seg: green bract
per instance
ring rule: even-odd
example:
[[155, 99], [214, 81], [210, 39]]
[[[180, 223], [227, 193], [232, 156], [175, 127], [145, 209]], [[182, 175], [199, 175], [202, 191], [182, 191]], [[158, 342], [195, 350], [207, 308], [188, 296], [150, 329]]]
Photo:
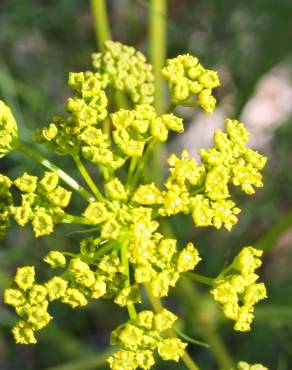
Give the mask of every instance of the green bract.
[[[233, 186], [239, 186], [245, 194], [253, 195], [256, 189], [263, 186], [261, 173], [267, 158], [247, 147], [248, 133], [243, 124], [231, 119], [225, 121], [226, 131], [217, 130], [214, 135], [214, 147], [200, 150], [200, 163], [183, 150], [180, 156], [173, 154], [168, 157], [169, 174], [162, 187], [152, 182], [144, 182], [143, 172], [155, 143], [167, 141], [171, 132], [182, 133], [184, 129], [183, 120], [172, 112], [175, 106], [198, 94], [198, 103], [208, 114], [213, 112], [216, 102], [211, 90], [220, 85], [217, 73], [202, 67], [196, 58], [187, 54], [168, 60], [162, 74], [168, 80], [172, 101], [167, 113], [158, 115], [152, 104], [154, 90], [152, 69], [142, 54], [131, 47], [109, 41], [102, 52], [93, 56], [95, 72], [70, 73], [68, 85], [76, 92], [66, 103], [67, 117], [54, 117], [48, 126], [37, 130], [34, 140], [58, 154], [71, 155], [90, 189], [91, 194], [64, 172], [34, 152], [33, 157], [50, 170], [40, 178], [26, 172], [13, 181], [0, 174], [0, 236], [4, 235], [12, 217], [21, 226], [31, 223], [36, 237], [50, 235], [58, 223], [73, 223], [87, 225], [95, 235], [81, 240], [79, 253], [51, 250], [43, 259], [55, 272], [49, 280], [37, 283], [34, 266], [18, 267], [12, 288], [5, 289], [4, 302], [14, 307], [21, 320], [11, 329], [17, 343], [28, 344], [36, 342], [35, 333], [48, 325], [52, 318], [49, 312], [50, 303], [57, 300], [74, 308], [86, 306], [90, 299], [110, 299], [121, 307], [127, 307], [130, 319], [112, 332], [111, 343], [121, 348], [107, 359], [112, 370], [150, 369], [155, 363], [155, 352], [163, 360], [179, 361], [184, 355], [186, 344], [178, 338], [172, 328], [177, 316], [164, 308], [153, 311], [142, 309], [136, 312], [143, 300], [142, 290], [144, 285], [152, 300], [167, 296], [181, 276], [201, 276], [191, 273], [201, 260], [197, 247], [191, 242], [182, 248], [176, 240], [162, 233], [161, 218], [182, 214], [192, 216], [195, 227], [225, 227], [229, 232], [237, 222], [240, 210], [231, 196]], [[208, 281], [212, 286], [211, 293], [222, 308], [225, 316], [235, 321], [235, 330], [241, 331], [250, 330], [254, 305], [267, 296], [264, 283], [256, 283], [258, 276], [253, 271], [260, 266], [261, 252], [251, 247], [245, 247], [228, 267], [215, 279], [201, 277], [197, 281]], [[17, 127], [9, 108], [0, 101], [0, 152], [2, 156], [13, 150], [17, 141]], [[73, 193], [60, 184], [61, 179], [85, 198], [87, 203], [80, 216], [65, 213]], [[91, 179], [80, 158], [81, 153], [85, 159], [97, 164], [104, 180], [101, 185]], [[130, 107], [113, 111], [111, 97], [117, 90], [126, 94]], [[257, 365], [251, 366], [240, 363], [237, 369], [262, 369]], [[24, 144], [18, 143], [18, 150], [22, 149]], [[26, 147], [25, 152], [31, 154], [31, 149]], [[20, 193], [20, 197], [14, 197], [14, 193]]]

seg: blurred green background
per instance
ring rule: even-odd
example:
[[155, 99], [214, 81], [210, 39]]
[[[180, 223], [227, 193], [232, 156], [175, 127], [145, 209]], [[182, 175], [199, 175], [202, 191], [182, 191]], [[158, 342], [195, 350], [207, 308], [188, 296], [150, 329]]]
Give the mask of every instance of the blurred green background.
[[[219, 113], [205, 123], [201, 114], [191, 109], [177, 111], [186, 118], [187, 131], [177, 142], [174, 137], [166, 150], [178, 151], [183, 146], [194, 152], [199, 146], [210, 145], [210, 135], [227, 115], [244, 119], [253, 135], [252, 146], [269, 156], [269, 162], [265, 171], [265, 187], [252, 197], [235, 194], [242, 211], [239, 223], [231, 232], [195, 229], [190, 218], [176, 217], [171, 224], [171, 230], [181, 242], [195, 241], [203, 257], [198, 272], [213, 277], [245, 245], [253, 244], [266, 250], [261, 275], [268, 288], [269, 299], [258, 305], [252, 330], [247, 333], [234, 332], [230, 321], [225, 320], [213, 303], [206, 289], [183, 280], [164, 303], [179, 313], [181, 330], [190, 336], [212, 344], [209, 349], [190, 344], [189, 351], [203, 370], [222, 369], [229, 359], [263, 363], [271, 370], [292, 370], [292, 364], [292, 178], [292, 0], [255, 0], [251, 1], [213, 0], [169, 0], [168, 5], [167, 25], [168, 41], [168, 57], [187, 52], [198, 56], [206, 67], [219, 70], [222, 86], [218, 89]], [[17, 119], [22, 138], [28, 140], [36, 127], [48, 124], [52, 115], [61, 114], [70, 90], [66, 89], [67, 72], [90, 69], [90, 56], [97, 48], [89, 1], [79, 0], [0, 0], [0, 98], [10, 105]], [[14, 344], [9, 331], [15, 320], [13, 312], [0, 300], [0, 370], [85, 370], [106, 368], [103, 362], [108, 343], [110, 331], [126, 319], [126, 313], [108, 301], [91, 302], [87, 308], [73, 310], [60, 304], [51, 308], [55, 321], [41, 332], [38, 345], [22, 347]], [[79, 234], [71, 235], [69, 226], [58, 227], [54, 235], [35, 241], [30, 228], [22, 229], [14, 225], [1, 243], [0, 256], [0, 289], [7, 287], [18, 265], [35, 264], [41, 279], [49, 273], [40, 261], [49, 249], [78, 249]], [[107, 2], [113, 39], [132, 45], [148, 54], [148, 23], [149, 5], [147, 0], [113, 0]], [[19, 154], [12, 154], [0, 161], [1, 172], [15, 177], [26, 169], [35, 174], [44, 171], [37, 165]], [[49, 153], [49, 157], [61, 167], [70, 168], [72, 175], [78, 177], [69, 158], [55, 158]], [[155, 369], [184, 369], [184, 364], [156, 364]], [[71, 209], [83, 209], [84, 205], [76, 195]]]

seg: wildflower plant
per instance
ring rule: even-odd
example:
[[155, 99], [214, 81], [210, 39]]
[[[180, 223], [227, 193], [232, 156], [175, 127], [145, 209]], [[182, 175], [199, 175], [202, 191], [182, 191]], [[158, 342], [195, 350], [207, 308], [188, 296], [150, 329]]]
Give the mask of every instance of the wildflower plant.
[[[0, 101], [0, 151], [2, 157], [15, 149], [26, 153], [47, 168], [41, 177], [25, 172], [14, 180], [0, 174], [1, 237], [4, 236], [12, 220], [22, 227], [31, 224], [36, 238], [52, 234], [59, 223], [81, 224], [88, 228], [88, 235], [80, 241], [79, 253], [52, 250], [42, 259], [54, 273], [49, 280], [39, 282], [35, 266], [22, 266], [17, 269], [12, 286], [5, 290], [4, 299], [6, 304], [13, 306], [20, 319], [11, 331], [18, 344], [36, 344], [39, 331], [45, 328], [53, 318], [50, 313], [50, 302], [59, 301], [74, 308], [86, 306], [90, 300], [109, 299], [119, 306], [127, 308], [129, 320], [111, 332], [111, 344], [120, 348], [106, 360], [112, 370], [150, 369], [155, 363], [156, 353], [164, 361], [185, 359], [187, 343], [180, 338], [173, 329], [178, 316], [164, 308], [149, 311], [142, 306], [146, 292], [151, 300], [166, 297], [182, 276], [209, 284], [212, 295], [225, 316], [235, 322], [234, 329], [238, 331], [250, 330], [253, 318], [254, 306], [267, 296], [264, 284], [259, 282], [255, 271], [261, 264], [261, 251], [250, 246], [244, 247], [229, 265], [213, 279], [198, 275], [194, 271], [202, 259], [197, 244], [192, 241], [182, 247], [174, 238], [164, 234], [161, 227], [161, 220], [181, 213], [193, 219], [194, 227], [226, 228], [229, 232], [237, 222], [240, 210], [232, 198], [232, 190], [235, 185], [248, 195], [253, 195], [256, 189], [263, 186], [261, 171], [265, 165], [267, 158], [247, 147], [249, 133], [243, 124], [234, 119], [225, 119], [225, 131], [215, 130], [213, 148], [199, 150], [199, 162], [184, 149], [180, 155], [171, 154], [167, 160], [169, 173], [162, 187], [154, 182], [146, 182], [143, 175], [152, 151], [156, 144], [166, 142], [172, 132], [179, 134], [184, 131], [183, 119], [173, 113], [176, 105], [195, 104], [208, 114], [212, 114], [217, 103], [212, 91], [220, 85], [218, 73], [202, 66], [196, 57], [186, 54], [168, 60], [161, 72], [168, 83], [171, 102], [167, 112], [159, 115], [152, 105], [154, 90], [152, 67], [143, 54], [119, 42], [107, 41], [102, 52], [93, 56], [94, 70], [69, 74], [68, 85], [74, 92], [65, 105], [67, 114], [61, 117], [53, 117], [47, 126], [36, 130], [33, 140], [57, 154], [71, 156], [88, 186], [88, 191], [68, 175], [19, 139], [16, 122], [10, 110], [4, 102]], [[67, 208], [76, 192], [88, 202], [80, 215], [70, 214]], [[103, 183], [93, 181], [83, 164], [84, 160], [92, 162], [103, 178]], [[127, 97], [128, 106], [114, 110], [113, 98], [118, 91]], [[265, 369], [259, 366], [240, 363], [237, 369]]]

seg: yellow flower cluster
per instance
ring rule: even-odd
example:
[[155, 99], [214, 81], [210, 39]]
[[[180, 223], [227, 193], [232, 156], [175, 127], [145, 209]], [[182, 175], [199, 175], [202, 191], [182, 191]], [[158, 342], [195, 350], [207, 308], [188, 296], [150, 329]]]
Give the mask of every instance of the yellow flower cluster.
[[184, 102], [192, 96], [198, 94], [198, 103], [207, 113], [212, 114], [216, 105], [216, 100], [212, 94], [212, 89], [221, 85], [216, 71], [206, 69], [199, 63], [197, 58], [189, 54], [185, 54], [168, 60], [167, 61], [166, 67], [162, 69], [162, 75], [165, 77], [169, 84], [170, 92], [173, 102], [177, 103]]
[[[154, 350], [164, 360], [179, 361], [187, 345], [167, 332], [178, 318], [166, 309], [155, 315], [152, 311], [142, 311], [137, 314], [134, 304], [142, 303], [141, 284], [147, 284], [147, 291], [157, 298], [167, 296], [170, 288], [175, 286], [181, 275], [194, 269], [201, 260], [197, 248], [190, 242], [183, 248], [178, 248], [177, 241], [160, 234], [158, 217], [168, 217], [179, 213], [191, 214], [196, 227], [211, 226], [230, 230], [237, 221], [238, 210], [230, 195], [230, 185], [240, 186], [245, 193], [254, 194], [255, 188], [263, 186], [261, 172], [266, 162], [266, 158], [247, 147], [248, 133], [244, 125], [235, 120], [226, 119], [226, 133], [218, 129], [214, 135], [214, 148], [200, 150], [201, 164], [184, 150], [179, 158], [174, 153], [168, 158], [169, 174], [162, 190], [153, 183], [141, 183], [144, 167], [154, 142], [167, 142], [170, 130], [181, 134], [184, 130], [183, 120], [170, 112], [159, 116], [151, 104], [154, 90], [152, 70], [142, 54], [117, 42], [107, 41], [103, 52], [93, 55], [93, 63], [98, 72], [69, 73], [69, 85], [77, 94], [68, 100], [66, 106], [69, 117], [55, 117], [48, 126], [37, 131], [35, 141], [44, 144], [56, 153], [72, 155], [81, 173], [94, 194], [87, 205], [81, 217], [66, 214], [63, 209], [70, 203], [71, 192], [59, 185], [59, 176], [53, 172], [46, 172], [41, 179], [26, 172], [14, 181], [0, 174], [0, 236], [5, 234], [11, 215], [21, 227], [31, 222], [36, 237], [51, 234], [57, 222], [77, 222], [97, 226], [98, 232], [95, 238], [86, 238], [81, 241], [79, 254], [51, 250], [43, 259], [53, 269], [62, 269], [62, 273], [41, 284], [36, 283], [34, 266], [17, 268], [13, 286], [5, 291], [4, 298], [6, 303], [14, 307], [21, 319], [12, 330], [17, 343], [27, 344], [36, 342], [35, 332], [46, 326], [52, 318], [48, 311], [49, 302], [58, 300], [75, 308], [87, 305], [89, 299], [108, 298], [120, 306], [128, 309], [130, 321], [118, 327], [111, 335], [111, 343], [122, 347], [107, 360], [112, 370], [150, 369], [154, 364]], [[245, 247], [228, 267], [215, 280], [211, 293], [223, 309], [225, 316], [235, 321], [235, 330], [245, 331], [250, 329], [255, 304], [267, 296], [264, 283], [257, 283], [258, 276], [254, 272], [260, 265], [261, 252], [251, 247]], [[216, 103], [211, 90], [220, 85], [217, 73], [203, 68], [196, 58], [187, 54], [168, 60], [162, 74], [168, 80], [172, 98], [171, 107], [185, 102], [198, 93], [197, 103], [208, 113], [213, 113]], [[0, 157], [15, 148], [18, 139], [16, 123], [8, 107], [0, 100]], [[118, 90], [126, 92], [135, 105], [133, 109], [119, 109], [108, 117], [106, 92], [111, 94]], [[88, 160], [102, 166], [105, 182], [100, 192], [80, 162], [79, 151]], [[14, 204], [11, 191], [12, 184], [21, 192], [21, 204]], [[107, 134], [99, 126], [107, 118], [112, 130]], [[114, 173], [129, 160], [127, 179], [122, 172]], [[262, 369], [248, 365], [241, 363], [237, 369]]]
[[[254, 187], [263, 187], [262, 178], [260, 172], [266, 164], [267, 158], [255, 151], [246, 147], [249, 135], [247, 130], [242, 123], [240, 123], [236, 120], [227, 119], [225, 122], [226, 128], [226, 133], [225, 133], [218, 129], [214, 135], [214, 148], [208, 149], [201, 149], [200, 153], [202, 161], [209, 170], [221, 166], [226, 167], [228, 178], [225, 182], [230, 182], [236, 186], [240, 186], [245, 193], [251, 195], [255, 193]], [[213, 194], [213, 199], [216, 199]]]
[[109, 41], [104, 42], [104, 51], [101, 53], [93, 54], [93, 65], [104, 80], [108, 82], [109, 86], [117, 90], [126, 92], [134, 103], [153, 103], [154, 86], [153, 82], [154, 78], [151, 65], [146, 63], [146, 58], [141, 52], [137, 51], [132, 47], [117, 42]]
[[47, 297], [48, 293], [45, 285], [35, 284], [35, 270], [33, 266], [27, 266], [18, 268], [14, 280], [16, 284], [15, 288], [6, 289], [4, 295], [4, 300], [6, 304], [12, 305], [15, 309], [18, 315], [24, 318], [16, 324], [12, 330], [16, 343], [25, 344], [36, 343], [36, 339], [34, 335], [34, 332], [41, 329], [47, 325], [52, 318], [47, 311], [48, 303]]
[[[17, 343], [25, 344], [36, 343], [34, 332], [39, 330], [46, 326], [52, 318], [48, 312], [49, 302], [59, 300], [73, 308], [79, 307], [87, 305], [90, 298], [97, 299], [101, 297], [108, 298], [113, 298], [118, 305], [125, 306], [129, 303], [136, 303], [141, 301], [141, 296], [140, 289], [136, 286], [126, 287], [126, 278], [124, 270], [119, 258], [114, 253], [110, 253], [98, 259], [98, 264], [94, 254], [98, 252], [99, 246], [92, 240], [84, 239], [81, 243], [81, 253], [67, 262], [65, 255], [59, 251], [51, 251], [44, 257], [44, 261], [54, 269], [58, 268], [67, 269], [59, 276], [54, 276], [46, 282], [38, 285], [35, 281], [35, 269], [32, 265], [18, 268], [14, 279], [15, 287], [6, 289], [4, 295], [4, 302], [14, 307], [18, 315], [22, 318], [12, 330], [14, 336]], [[88, 252], [89, 247], [93, 252], [90, 259]], [[98, 266], [92, 269], [90, 265], [94, 262]]]
[[95, 137], [95, 131], [91, 132], [97, 124], [104, 120], [107, 116], [107, 98], [103, 89], [105, 85], [99, 74], [87, 71], [89, 72], [69, 73], [68, 85], [77, 93], [77, 97], [69, 98], [66, 105], [66, 111], [72, 115], [67, 118], [54, 117], [52, 121], [47, 127], [36, 130], [35, 139], [37, 143], [45, 144], [48, 148], [59, 154], [69, 154], [73, 155], [79, 152], [80, 146], [84, 137]]
[[184, 129], [183, 123], [181, 118], [179, 118], [172, 114], [165, 114], [160, 117], [158, 117], [154, 108], [148, 104], [140, 104], [135, 107], [135, 110], [128, 110], [122, 109], [115, 113], [111, 114], [111, 118], [114, 126], [113, 135], [113, 139], [115, 143], [124, 154], [130, 157], [141, 157], [143, 153], [144, 147], [147, 142], [152, 139], [162, 142], [166, 141], [168, 137], [168, 131], [171, 130], [181, 133]]
[[[151, 290], [154, 296], [159, 297], [167, 296], [170, 286], [174, 287], [181, 273], [194, 269], [201, 259], [197, 249], [190, 243], [178, 253], [175, 239], [164, 238], [157, 230], [159, 226], [158, 222], [152, 219], [152, 209], [148, 207], [137, 207], [133, 208], [122, 203], [117, 199], [127, 200], [127, 195], [125, 189], [118, 179], [114, 179], [105, 186], [107, 189], [112, 188], [107, 193], [112, 200], [103, 202], [91, 202], [82, 215], [89, 219], [93, 224], [100, 225], [101, 235], [102, 239], [108, 239], [117, 240], [121, 234], [123, 230], [129, 230], [128, 259], [134, 266], [134, 276], [136, 284], [150, 283]], [[134, 201], [137, 197], [136, 192], [133, 197]]]
[[21, 197], [21, 205], [17, 206], [11, 206], [11, 211], [16, 222], [21, 226], [25, 226], [28, 222], [32, 222], [33, 229], [36, 237], [50, 234], [53, 232], [55, 224], [61, 221], [64, 214], [63, 208], [68, 206], [72, 193], [59, 185], [59, 178], [57, 174], [53, 172], [45, 172], [41, 180], [25, 172], [25, 173], [14, 181], [14, 185], [22, 192]]
[[184, 150], [180, 158], [173, 154], [167, 159], [170, 167], [170, 174], [165, 183], [166, 190], [162, 191], [153, 184], [140, 185], [134, 194], [133, 200], [142, 205], [161, 205], [158, 211], [161, 216], [169, 216], [181, 213], [187, 214], [191, 213], [196, 226], [200, 227], [213, 226], [218, 229], [224, 226], [228, 231], [238, 222], [237, 215], [240, 210], [230, 198], [229, 183], [240, 187], [246, 194], [254, 194], [254, 187], [263, 187], [261, 171], [266, 162], [266, 158], [255, 151], [246, 147], [248, 133], [243, 124], [235, 120], [226, 119], [226, 134], [218, 129], [214, 135], [214, 148], [199, 150], [202, 161], [201, 165]]
[[140, 207], [134, 209], [132, 213], [134, 221], [130, 226], [132, 236], [128, 247], [129, 260], [134, 266], [134, 276], [137, 284], [148, 283], [154, 297], [162, 297], [167, 296], [170, 287], [174, 287], [181, 273], [194, 269], [201, 259], [197, 249], [190, 243], [178, 253], [176, 245], [177, 241], [174, 239], [165, 238], [160, 233], [155, 232], [159, 225], [158, 222], [151, 220], [151, 208]]
[[13, 150], [17, 144], [18, 140], [18, 131], [16, 122], [13, 116], [9, 107], [0, 99], [0, 158], [4, 156]]
[[267, 370], [269, 369], [261, 364], [250, 364], [246, 362], [242, 361], [241, 361], [237, 363], [236, 369], [229, 369], [232, 370]]
[[219, 277], [216, 282], [216, 286], [211, 292], [217, 302], [222, 306], [224, 314], [227, 318], [235, 321], [234, 329], [238, 331], [246, 331], [250, 330], [250, 326], [254, 317], [254, 305], [263, 299], [267, 297], [266, 289], [264, 283], [256, 283], [259, 277], [259, 276], [253, 272], [262, 264], [260, 258], [262, 255], [262, 251], [255, 249], [249, 246], [243, 248], [239, 254], [235, 258], [232, 263], [228, 268], [228, 273], [226, 277], [223, 270], [223, 276]]
[[184, 353], [187, 344], [176, 338], [163, 338], [161, 334], [172, 327], [177, 318], [174, 314], [164, 308], [162, 311], [155, 315], [152, 311], [142, 311], [133, 319], [114, 330], [111, 335], [111, 344], [120, 346], [123, 348], [116, 352], [107, 360], [112, 370], [134, 370], [138, 368], [148, 370], [155, 364], [153, 353], [156, 349], [160, 357], [164, 360], [170, 360], [178, 362]]
[[267, 370], [269, 369], [261, 364], [251, 364], [242, 361], [237, 364], [237, 370]]
[[146, 144], [153, 139], [164, 143], [167, 139], [169, 130], [182, 133], [184, 129], [182, 119], [179, 118], [172, 114], [165, 114], [160, 117], [158, 117], [153, 107], [148, 104], [140, 104], [135, 106], [134, 110], [121, 109], [115, 113], [111, 114], [111, 118], [113, 126], [112, 136], [116, 148], [112, 147], [107, 134], [103, 134], [101, 130], [93, 127], [86, 129], [80, 136], [82, 143], [82, 151], [85, 158], [98, 164], [114, 169], [121, 167], [129, 157], [141, 157], [143, 153]]
[[10, 225], [11, 207], [13, 203], [12, 194], [11, 196], [10, 188], [12, 184], [12, 181], [7, 177], [1, 174], [0, 175], [0, 239], [1, 239], [5, 236], [6, 232]]

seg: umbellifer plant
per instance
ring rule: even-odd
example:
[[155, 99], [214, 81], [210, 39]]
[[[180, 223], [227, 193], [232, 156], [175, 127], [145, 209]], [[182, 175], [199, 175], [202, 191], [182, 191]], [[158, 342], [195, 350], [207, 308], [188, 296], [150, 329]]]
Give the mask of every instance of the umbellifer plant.
[[[179, 157], [172, 153], [167, 160], [169, 174], [162, 188], [153, 182], [145, 183], [143, 174], [156, 143], [166, 143], [170, 132], [182, 133], [184, 129], [183, 119], [173, 113], [178, 105], [197, 106], [212, 115], [216, 104], [212, 91], [220, 85], [217, 73], [202, 66], [196, 57], [186, 54], [168, 60], [161, 72], [168, 83], [171, 100], [167, 113], [159, 115], [152, 105], [154, 90], [152, 67], [147, 63], [143, 54], [131, 47], [107, 40], [103, 52], [93, 55], [94, 71], [70, 73], [68, 83], [75, 95], [67, 100], [65, 117], [54, 117], [49, 125], [36, 131], [33, 139], [58, 155], [68, 155], [73, 158], [89, 189], [85, 189], [68, 175], [19, 139], [16, 122], [9, 108], [0, 101], [0, 151], [3, 156], [14, 150], [23, 151], [48, 169], [41, 178], [26, 172], [15, 180], [0, 174], [1, 237], [5, 234], [12, 218], [22, 227], [31, 223], [36, 238], [51, 234], [58, 223], [87, 224], [93, 236], [81, 239], [79, 253], [52, 249], [42, 260], [57, 273], [47, 281], [38, 282], [34, 266], [24, 266], [17, 269], [12, 286], [5, 291], [4, 302], [14, 307], [21, 320], [11, 329], [16, 342], [22, 344], [37, 343], [37, 332], [45, 327], [53, 319], [48, 310], [50, 303], [57, 300], [74, 308], [88, 305], [89, 299], [109, 299], [128, 310], [129, 320], [111, 332], [111, 344], [120, 348], [106, 360], [112, 370], [150, 369], [154, 364], [156, 351], [162, 360], [184, 361], [189, 368], [196, 369], [195, 363], [186, 352], [187, 343], [180, 339], [172, 327], [178, 316], [159, 305], [150, 310], [140, 310], [143, 289], [152, 302], [166, 296], [182, 275], [209, 286], [211, 294], [226, 317], [234, 322], [234, 329], [238, 331], [250, 331], [255, 304], [266, 297], [266, 288], [255, 271], [261, 264], [261, 251], [247, 245], [214, 279], [193, 272], [201, 259], [199, 251], [191, 241], [185, 246], [178, 245], [177, 240], [162, 234], [160, 220], [182, 213], [187, 217], [192, 217], [196, 227], [232, 228], [237, 222], [240, 210], [231, 198], [230, 185], [238, 186], [248, 195], [254, 194], [256, 188], [263, 186], [261, 172], [267, 159], [257, 152], [247, 147], [248, 130], [235, 119], [225, 119], [226, 132], [216, 129], [213, 148], [198, 151], [202, 161], [198, 162], [184, 149]], [[68, 214], [65, 210], [71, 200], [72, 190], [80, 194], [88, 203], [81, 215]], [[117, 91], [127, 97], [130, 107], [110, 113], [113, 98]], [[103, 177], [103, 184], [96, 183], [90, 176], [83, 164], [84, 159], [96, 164]], [[261, 365], [239, 362], [237, 369], [267, 369]], [[15, 196], [16, 191], [21, 193], [21, 198]], [[62, 180], [70, 189], [63, 187]]]

